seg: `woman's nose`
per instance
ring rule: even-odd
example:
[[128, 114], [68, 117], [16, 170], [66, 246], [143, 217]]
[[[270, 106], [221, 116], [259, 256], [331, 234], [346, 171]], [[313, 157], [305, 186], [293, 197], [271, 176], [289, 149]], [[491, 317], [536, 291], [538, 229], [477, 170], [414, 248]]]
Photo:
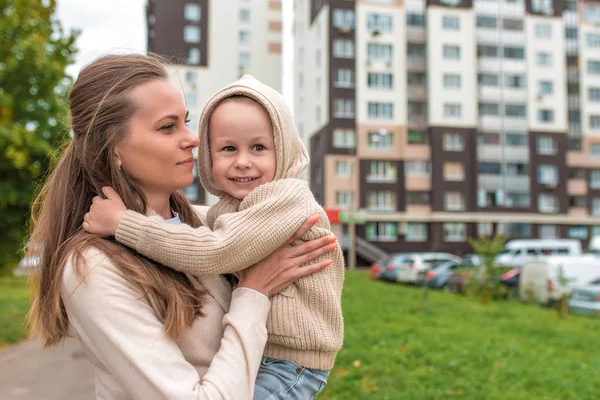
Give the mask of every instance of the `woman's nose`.
[[185, 138], [183, 142], [184, 147], [187, 148], [194, 148], [199, 146], [199, 142], [200, 140], [197, 134], [196, 134], [186, 127], [187, 130]]

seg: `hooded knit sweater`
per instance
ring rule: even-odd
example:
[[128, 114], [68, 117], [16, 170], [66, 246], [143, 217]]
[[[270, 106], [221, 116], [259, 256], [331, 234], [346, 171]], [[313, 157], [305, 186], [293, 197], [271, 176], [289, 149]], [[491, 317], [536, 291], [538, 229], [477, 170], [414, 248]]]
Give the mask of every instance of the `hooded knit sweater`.
[[[316, 201], [306, 182], [296, 179], [309, 162], [308, 154], [295, 129], [290, 111], [279, 93], [247, 75], [225, 87], [212, 96], [205, 107], [200, 122], [200, 178], [204, 187], [211, 193], [220, 197], [220, 201], [208, 211], [208, 227], [192, 228], [186, 225], [167, 225], [158, 217], [147, 217], [128, 210], [124, 213], [116, 233], [117, 240], [164, 265], [197, 276], [237, 272], [263, 259], [281, 247], [310, 216], [317, 214], [322, 218], [299, 241], [307, 241], [330, 234], [330, 225], [324, 210]], [[267, 323], [268, 339], [264, 354], [268, 357], [291, 360], [305, 367], [322, 370], [332, 370], [336, 355], [343, 343], [343, 325], [341, 305], [341, 293], [344, 275], [343, 256], [339, 247], [316, 260], [332, 259], [333, 264], [321, 271], [298, 280], [271, 299], [271, 310]], [[223, 192], [213, 181], [208, 132], [209, 119], [216, 107], [225, 99], [238, 95], [246, 96], [258, 102], [267, 111], [272, 122], [277, 163], [274, 181], [255, 188], [241, 201]]]

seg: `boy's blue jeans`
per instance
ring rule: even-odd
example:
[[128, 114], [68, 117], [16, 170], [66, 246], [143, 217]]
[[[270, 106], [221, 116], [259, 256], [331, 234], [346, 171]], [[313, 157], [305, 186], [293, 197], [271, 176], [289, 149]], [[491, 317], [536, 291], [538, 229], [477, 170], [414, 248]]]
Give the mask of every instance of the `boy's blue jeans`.
[[330, 372], [306, 368], [288, 360], [281, 360], [263, 357], [256, 381], [254, 400], [281, 400], [285, 399], [294, 400], [310, 400], [316, 398], [319, 393], [324, 389]]

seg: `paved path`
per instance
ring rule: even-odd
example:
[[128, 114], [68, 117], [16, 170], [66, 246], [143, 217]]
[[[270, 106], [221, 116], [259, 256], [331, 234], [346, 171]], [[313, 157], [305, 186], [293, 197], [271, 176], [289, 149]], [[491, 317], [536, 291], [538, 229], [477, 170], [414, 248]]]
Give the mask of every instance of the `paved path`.
[[94, 400], [94, 384], [92, 368], [83, 353], [77, 341], [70, 339], [62, 345], [50, 350], [42, 350], [40, 344], [36, 341], [29, 341], [6, 347], [0, 350], [0, 399], [5, 400]]

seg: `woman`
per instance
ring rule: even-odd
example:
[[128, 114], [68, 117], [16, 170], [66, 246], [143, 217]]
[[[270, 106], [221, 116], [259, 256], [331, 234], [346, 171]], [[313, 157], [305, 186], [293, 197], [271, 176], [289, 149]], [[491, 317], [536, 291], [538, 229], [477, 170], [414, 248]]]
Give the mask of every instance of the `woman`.
[[[96, 396], [101, 399], [244, 399], [252, 397], [255, 380], [266, 339], [266, 320], [270, 305], [267, 295], [282, 289], [296, 279], [326, 267], [327, 261], [306, 267], [299, 266], [327, 252], [330, 238], [326, 237], [302, 245], [280, 249], [268, 258], [244, 271], [236, 290], [221, 276], [194, 278], [157, 265], [112, 240], [85, 233], [80, 227], [93, 198], [106, 186], [114, 187], [129, 209], [148, 214], [158, 213], [169, 222], [200, 226], [204, 210], [197, 214], [178, 190], [193, 183], [192, 149], [198, 145], [198, 139], [186, 126], [187, 111], [178, 90], [170, 82], [164, 66], [156, 59], [141, 55], [104, 56], [82, 70], [69, 95], [73, 138], [35, 203], [33, 213], [32, 251], [42, 248], [42, 266], [30, 316], [33, 330], [47, 347], [56, 344], [70, 334], [77, 336], [96, 370]], [[309, 220], [290, 240], [289, 244], [315, 223]]]

